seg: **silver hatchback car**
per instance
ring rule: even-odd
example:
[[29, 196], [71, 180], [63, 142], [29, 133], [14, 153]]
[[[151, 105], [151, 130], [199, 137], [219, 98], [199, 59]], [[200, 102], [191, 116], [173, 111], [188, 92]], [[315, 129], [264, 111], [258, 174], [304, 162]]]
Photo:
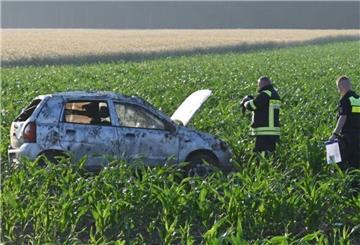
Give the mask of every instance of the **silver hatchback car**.
[[170, 118], [139, 97], [121, 95], [110, 92], [88, 92], [76, 91], [37, 96], [19, 115], [12, 124], [10, 133], [11, 143], [8, 151], [9, 161], [14, 164], [19, 163], [19, 158], [24, 157], [33, 160], [42, 154], [52, 160], [55, 156], [70, 155], [73, 162], [75, 162], [87, 155], [86, 166], [88, 170], [98, 171], [111, 160], [120, 159], [128, 162], [141, 161], [148, 165], [189, 162], [185, 170], [199, 173], [205, 171], [209, 164], [224, 170], [230, 170], [231, 150], [226, 143], [210, 135], [186, 127], [191, 118], [211, 94], [211, 90], [199, 90], [190, 95], [181, 105]]

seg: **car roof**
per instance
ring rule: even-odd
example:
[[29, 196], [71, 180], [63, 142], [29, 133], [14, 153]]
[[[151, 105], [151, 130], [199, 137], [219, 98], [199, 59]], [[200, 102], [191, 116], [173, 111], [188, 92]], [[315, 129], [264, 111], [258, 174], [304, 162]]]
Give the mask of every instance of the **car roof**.
[[157, 111], [163, 115], [165, 115], [157, 110], [155, 107], [145, 100], [140, 97], [134, 96], [128, 96], [120, 93], [116, 93], [108, 91], [66, 91], [64, 92], [60, 92], [51, 94], [41, 95], [37, 96], [36, 98], [40, 99], [44, 99], [46, 97], [61, 97], [67, 100], [72, 100], [72, 99], [76, 100], [87, 99], [105, 100], [109, 99], [116, 100], [120, 100], [124, 102], [128, 102], [141, 104], [145, 106], [149, 107], [153, 110]]
[[108, 91], [66, 91], [64, 92], [59, 92], [51, 94], [41, 95], [40, 95], [36, 97], [41, 99], [47, 97], [55, 97], [59, 96], [62, 97], [66, 99], [87, 99], [91, 98], [96, 99], [112, 99], [132, 101], [136, 101], [140, 103], [147, 103], [146, 101], [139, 97], [135, 96], [128, 96], [120, 93], [116, 93]]
[[101, 98], [108, 99], [117, 99], [130, 98], [130, 96], [126, 96], [122, 94], [118, 94], [113, 92], [103, 91], [67, 91], [65, 92], [60, 92], [52, 94], [50, 95], [53, 96], [60, 96], [68, 98], [72, 98], [87, 97]]

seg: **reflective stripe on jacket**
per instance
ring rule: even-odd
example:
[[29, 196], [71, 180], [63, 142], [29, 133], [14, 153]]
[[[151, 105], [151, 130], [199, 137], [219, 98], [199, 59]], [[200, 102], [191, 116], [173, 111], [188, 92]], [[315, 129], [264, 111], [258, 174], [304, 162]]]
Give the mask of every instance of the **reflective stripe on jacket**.
[[253, 112], [252, 123], [251, 122], [252, 132], [253, 135], [271, 135], [280, 136], [280, 125], [279, 121], [280, 105], [280, 96], [271, 84], [261, 89], [255, 99], [249, 101], [245, 103], [245, 108]]

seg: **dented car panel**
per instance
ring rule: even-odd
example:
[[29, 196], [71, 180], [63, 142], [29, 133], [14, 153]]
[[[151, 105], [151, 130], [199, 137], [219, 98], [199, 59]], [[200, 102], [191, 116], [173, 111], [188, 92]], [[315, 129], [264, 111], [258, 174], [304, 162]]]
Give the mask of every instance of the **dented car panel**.
[[[86, 156], [87, 160], [86, 165], [90, 170], [100, 169], [110, 161], [116, 159], [122, 159], [131, 162], [140, 160], [149, 165], [184, 162], [188, 159], [189, 155], [197, 151], [205, 151], [215, 155], [220, 165], [229, 166], [231, 155], [231, 150], [225, 143], [210, 135], [176, 124], [167, 116], [142, 99], [137, 97], [126, 96], [109, 92], [79, 92], [68, 92], [39, 96], [30, 105], [24, 115], [20, 115], [12, 124], [10, 132], [11, 142], [8, 153], [10, 162], [16, 163], [22, 156], [33, 160], [40, 155], [52, 152], [61, 152], [70, 154], [75, 162]], [[197, 106], [200, 107], [206, 98]], [[192, 111], [192, 117], [197, 109]], [[191, 120], [188, 115], [185, 120]]]
[[122, 158], [128, 161], [132, 161], [139, 160], [143, 161], [150, 165], [162, 164], [169, 163], [178, 162], [178, 158], [179, 138], [175, 135], [165, 130], [160, 130], [137, 128], [128, 128], [118, 127], [118, 134], [120, 141], [120, 150], [119, 154], [122, 155]]
[[232, 152], [225, 142], [223, 142], [208, 134], [184, 127], [180, 128], [179, 132], [181, 140], [181, 146], [179, 150], [179, 158], [185, 161], [190, 154], [195, 151], [201, 151], [205, 150], [212, 153], [216, 156], [218, 161], [226, 168], [230, 168], [230, 160], [232, 156]]
[[94, 168], [98, 168], [105, 164], [108, 158], [112, 156], [116, 156], [118, 152], [117, 142], [118, 140], [115, 127], [109, 126], [90, 125], [82, 124], [63, 123], [60, 123], [60, 142], [61, 148], [66, 150], [66, 152], [71, 152], [73, 157], [76, 161], [80, 159], [84, 156], [89, 156], [86, 164]]

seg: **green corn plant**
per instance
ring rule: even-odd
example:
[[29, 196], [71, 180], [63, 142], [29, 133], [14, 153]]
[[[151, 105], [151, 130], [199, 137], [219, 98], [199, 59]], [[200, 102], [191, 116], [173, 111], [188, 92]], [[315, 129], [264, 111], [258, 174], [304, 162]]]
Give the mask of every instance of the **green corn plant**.
[[[346, 74], [354, 80], [354, 90], [359, 91], [360, 86], [356, 79], [360, 76], [359, 40], [281, 49], [258, 50], [241, 53], [212, 54], [128, 62], [100, 63], [95, 65], [27, 67], [7, 67], [2, 69], [1, 79], [2, 85], [1, 131], [2, 139], [0, 144], [1, 158], [1, 243], [96, 244], [316, 244], [359, 244], [360, 203], [357, 184], [360, 177], [360, 170], [344, 172], [336, 165], [326, 165], [323, 142], [329, 135], [335, 123], [335, 111], [338, 95], [333, 82], [339, 74]], [[143, 97], [167, 114], [171, 114], [188, 94], [201, 88], [210, 88], [214, 94], [195, 117], [190, 126], [217, 136], [229, 143], [234, 153], [235, 172], [226, 175], [216, 172], [204, 178], [192, 177], [183, 178], [178, 166], [147, 167], [140, 162], [128, 166], [124, 161], [112, 161], [97, 175], [84, 170], [85, 158], [78, 163], [71, 164], [64, 158], [57, 165], [46, 161], [46, 167], [39, 167], [39, 161], [22, 160], [18, 167], [11, 166], [7, 161], [8, 132], [11, 123], [21, 109], [36, 95], [69, 90], [107, 90]], [[252, 152], [253, 140], [249, 135], [250, 118], [241, 114], [238, 101], [245, 95], [256, 92], [256, 78], [265, 74], [271, 77], [283, 98], [281, 116], [282, 136], [275, 158], [270, 160], [255, 157]]]

